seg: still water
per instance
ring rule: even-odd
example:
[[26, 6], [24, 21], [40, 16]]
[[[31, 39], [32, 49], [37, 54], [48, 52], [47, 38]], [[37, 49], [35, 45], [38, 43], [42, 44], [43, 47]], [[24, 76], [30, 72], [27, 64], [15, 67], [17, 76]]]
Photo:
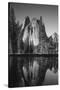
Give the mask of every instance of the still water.
[[45, 81], [44, 79], [43, 85], [54, 85], [58, 84], [58, 72], [54, 73], [52, 69], [52, 71], [48, 69], [45, 76]]
[[[39, 62], [39, 66], [40, 66], [40, 71], [42, 71], [44, 69], [45, 71], [46, 65], [48, 67], [48, 69], [46, 69], [47, 70], [45, 75], [44, 82], [43, 82], [43, 85], [57, 85], [58, 84], [58, 57], [49, 57], [49, 58], [45, 58], [45, 57], [36, 57], [36, 56], [30, 56], [30, 57], [26, 55], [22, 57], [21, 55], [19, 56], [19, 55], [11, 55], [9, 56], [9, 70], [13, 69], [13, 72], [15, 70], [16, 73], [16, 69], [15, 68], [16, 68], [16, 64], [17, 64], [17, 67], [20, 67], [17, 70], [21, 70], [21, 68], [23, 64], [26, 65], [28, 67], [28, 62], [30, 60], [31, 62], [33, 62], [33, 60], [35, 60], [36, 58], [37, 62]], [[44, 73], [43, 72], [40, 72], [40, 75], [43, 75], [44, 76]], [[14, 77], [13, 73], [12, 73], [12, 76]], [[15, 65], [15, 67], [13, 68], [14, 65]], [[31, 60], [30, 59], [31, 59]], [[10, 73], [11, 73], [11, 72]], [[20, 73], [21, 74], [21, 73]], [[18, 77], [18, 76], [17, 76]], [[11, 78], [12, 78], [12, 77]], [[15, 78], [16, 78], [16, 77]]]

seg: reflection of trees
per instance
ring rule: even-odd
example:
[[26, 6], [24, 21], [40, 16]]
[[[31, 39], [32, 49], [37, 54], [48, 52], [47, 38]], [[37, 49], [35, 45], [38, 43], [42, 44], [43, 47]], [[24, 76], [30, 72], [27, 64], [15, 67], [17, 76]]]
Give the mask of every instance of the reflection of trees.
[[58, 70], [58, 57], [51, 57], [47, 59], [49, 60], [48, 65], [48, 66], [51, 71], [53, 67], [54, 68], [53, 72], [56, 73]]

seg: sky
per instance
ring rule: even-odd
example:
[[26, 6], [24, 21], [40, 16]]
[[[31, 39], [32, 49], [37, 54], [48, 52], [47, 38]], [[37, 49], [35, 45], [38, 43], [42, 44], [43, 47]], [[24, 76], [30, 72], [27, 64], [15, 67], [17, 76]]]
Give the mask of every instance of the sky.
[[39, 5], [35, 4], [36, 5], [32, 4], [28, 4], [18, 3], [13, 3], [10, 5], [14, 8], [16, 20], [17, 22], [18, 20], [20, 25], [24, 20], [25, 17], [28, 16], [29, 16], [31, 20], [33, 17], [37, 17], [35, 18], [40, 19], [40, 16], [42, 16], [43, 23], [44, 23], [47, 35], [48, 36], [52, 35], [54, 32], [58, 33], [58, 6], [56, 5], [45, 5], [37, 4]]

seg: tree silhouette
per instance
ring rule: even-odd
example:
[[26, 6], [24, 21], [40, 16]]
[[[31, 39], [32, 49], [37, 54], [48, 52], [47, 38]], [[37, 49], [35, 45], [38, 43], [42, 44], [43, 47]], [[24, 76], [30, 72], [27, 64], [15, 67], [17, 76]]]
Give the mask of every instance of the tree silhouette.
[[11, 41], [10, 44], [11, 42], [12, 53], [16, 53], [17, 51], [17, 40], [18, 34], [20, 29], [19, 22], [16, 23], [16, 19], [14, 11], [14, 8], [9, 5], [9, 13], [8, 13], [9, 15], [8, 24], [9, 22], [8, 27], [8, 33], [9, 41]]

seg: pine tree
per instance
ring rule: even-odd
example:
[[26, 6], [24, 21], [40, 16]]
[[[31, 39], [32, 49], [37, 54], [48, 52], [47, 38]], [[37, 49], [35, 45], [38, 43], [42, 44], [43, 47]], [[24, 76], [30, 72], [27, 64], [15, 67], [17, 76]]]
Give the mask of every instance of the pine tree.
[[12, 5], [9, 5], [9, 17], [8, 24], [9, 22], [8, 27], [8, 35], [10, 42], [11, 40], [12, 53], [16, 53], [17, 51], [17, 40], [18, 34], [20, 29], [19, 22], [16, 23], [16, 19], [14, 11], [14, 8], [10, 6]]

